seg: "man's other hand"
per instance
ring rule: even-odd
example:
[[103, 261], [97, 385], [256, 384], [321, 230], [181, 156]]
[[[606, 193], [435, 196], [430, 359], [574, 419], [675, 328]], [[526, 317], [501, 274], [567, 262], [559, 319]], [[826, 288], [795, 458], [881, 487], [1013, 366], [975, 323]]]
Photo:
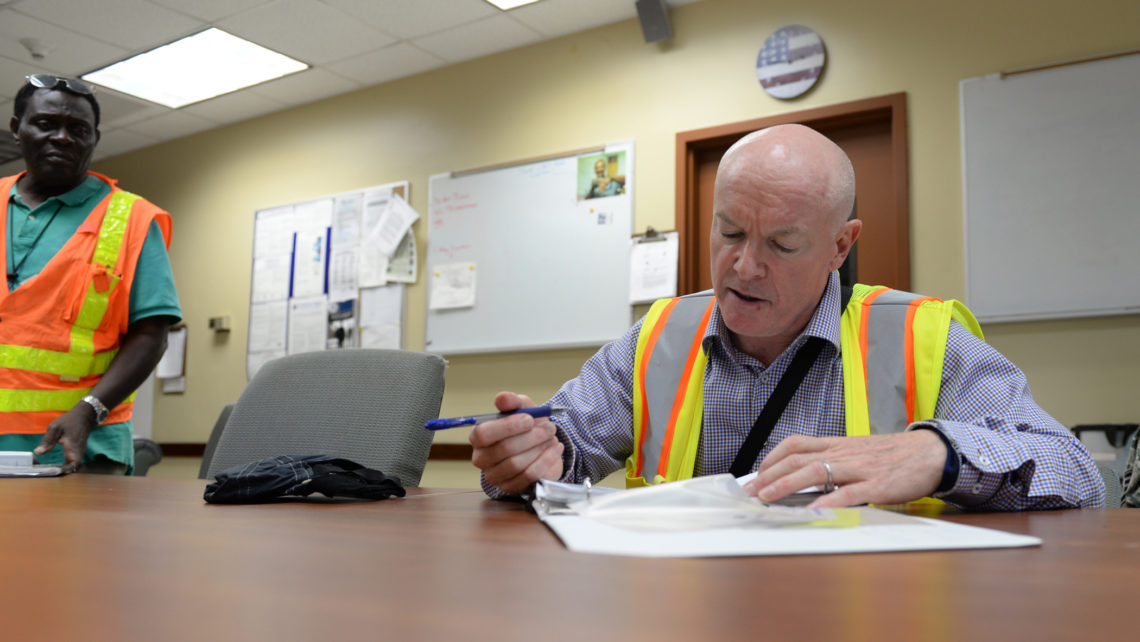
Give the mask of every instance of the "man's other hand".
[[756, 478], [743, 487], [746, 492], [768, 502], [775, 502], [795, 492], [813, 486], [823, 489], [827, 481], [827, 470], [823, 462], [830, 466], [835, 490], [816, 499], [810, 506], [821, 508], [852, 506], [870, 503], [893, 504], [915, 500], [933, 493], [940, 483], [947, 455], [947, 449], [941, 438], [931, 430], [913, 430], [898, 434], [829, 438], [795, 436], [782, 440], [762, 462]]

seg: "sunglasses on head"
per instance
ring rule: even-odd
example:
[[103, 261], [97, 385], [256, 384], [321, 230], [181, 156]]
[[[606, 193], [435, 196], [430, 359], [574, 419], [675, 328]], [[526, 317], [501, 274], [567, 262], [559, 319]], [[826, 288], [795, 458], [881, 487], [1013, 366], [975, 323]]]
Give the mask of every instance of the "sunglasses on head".
[[54, 89], [62, 85], [68, 90], [74, 93], [82, 95], [92, 95], [96, 92], [94, 86], [82, 80], [66, 77], [47, 74], [34, 74], [26, 76], [27, 82], [36, 88]]

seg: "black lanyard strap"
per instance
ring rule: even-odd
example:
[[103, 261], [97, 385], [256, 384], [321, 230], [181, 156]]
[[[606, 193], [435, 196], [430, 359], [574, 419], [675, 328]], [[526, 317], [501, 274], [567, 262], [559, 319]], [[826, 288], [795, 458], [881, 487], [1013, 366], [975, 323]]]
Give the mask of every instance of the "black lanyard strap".
[[781, 415], [820, 353], [827, 341], [818, 337], [808, 337], [798, 351], [761, 411], [744, 443], [729, 470], [736, 478], [749, 473]]

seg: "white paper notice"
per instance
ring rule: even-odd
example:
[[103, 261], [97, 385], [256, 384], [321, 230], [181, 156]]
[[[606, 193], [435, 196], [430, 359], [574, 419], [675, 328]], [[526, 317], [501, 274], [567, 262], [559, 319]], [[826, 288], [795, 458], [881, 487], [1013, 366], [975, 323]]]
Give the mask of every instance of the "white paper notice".
[[254, 258], [252, 272], [251, 300], [253, 303], [288, 299], [290, 280], [290, 271], [292, 255], [290, 252], [282, 255], [270, 255]]
[[187, 334], [187, 327], [172, 329], [168, 332], [167, 347], [156, 368], [156, 376], [161, 379], [179, 377], [184, 374], [184, 362]]
[[295, 225], [294, 207], [290, 205], [282, 207], [258, 211], [255, 215], [254, 250], [254, 257], [289, 255], [292, 251], [293, 235]]
[[248, 353], [270, 351], [284, 353], [286, 346], [287, 301], [281, 300], [277, 301], [252, 304], [250, 308], [250, 318], [248, 342]]
[[358, 245], [361, 235], [363, 204], [363, 194], [355, 194], [337, 199], [336, 203], [332, 228], [332, 237], [334, 248]]
[[338, 249], [335, 244], [332, 250], [329, 271], [329, 296], [331, 300], [338, 301], [355, 298], [357, 294], [358, 282], [358, 250], [356, 246]]
[[402, 328], [404, 293], [405, 286], [393, 284], [385, 287], [365, 289], [361, 290], [361, 311], [360, 315], [361, 335], [361, 348], [402, 349]]
[[417, 252], [414, 234], [409, 230], [405, 235], [388, 264], [386, 274], [387, 280], [392, 282], [415, 283], [417, 276]]
[[630, 303], [652, 302], [657, 299], [676, 296], [677, 284], [678, 234], [673, 231], [662, 235], [665, 240], [644, 242], [637, 239], [631, 240], [630, 257]]
[[303, 299], [290, 299], [289, 304], [289, 313], [287, 351], [290, 354], [324, 350], [326, 346], [326, 339], [328, 319], [327, 313], [328, 309], [327, 297], [320, 296]]
[[477, 272], [475, 263], [466, 262], [436, 265], [432, 273], [430, 283], [430, 298], [429, 309], [436, 310], [466, 307], [473, 307], [475, 303]]
[[374, 236], [368, 240], [386, 256], [392, 256], [395, 252], [397, 246], [415, 221], [419, 218], [419, 214], [412, 208], [398, 195], [393, 195], [388, 201], [388, 206], [380, 218], [379, 225], [373, 230]]
[[310, 297], [325, 294], [325, 276], [327, 256], [327, 228], [320, 228], [313, 226], [302, 230], [297, 233], [296, 249], [294, 257], [292, 297]]

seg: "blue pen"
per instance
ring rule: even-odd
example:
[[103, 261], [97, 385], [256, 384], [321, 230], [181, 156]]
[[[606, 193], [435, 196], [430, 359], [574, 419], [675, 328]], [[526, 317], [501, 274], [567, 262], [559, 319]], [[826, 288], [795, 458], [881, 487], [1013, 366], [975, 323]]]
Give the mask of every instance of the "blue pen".
[[519, 413], [528, 414], [536, 418], [548, 417], [557, 413], [565, 412], [568, 408], [561, 406], [554, 406], [544, 405], [542, 406], [523, 408], [512, 411], [454, 418], [442, 418], [429, 421], [424, 425], [427, 430], [440, 430], [476, 424], [492, 420], [504, 418]]

